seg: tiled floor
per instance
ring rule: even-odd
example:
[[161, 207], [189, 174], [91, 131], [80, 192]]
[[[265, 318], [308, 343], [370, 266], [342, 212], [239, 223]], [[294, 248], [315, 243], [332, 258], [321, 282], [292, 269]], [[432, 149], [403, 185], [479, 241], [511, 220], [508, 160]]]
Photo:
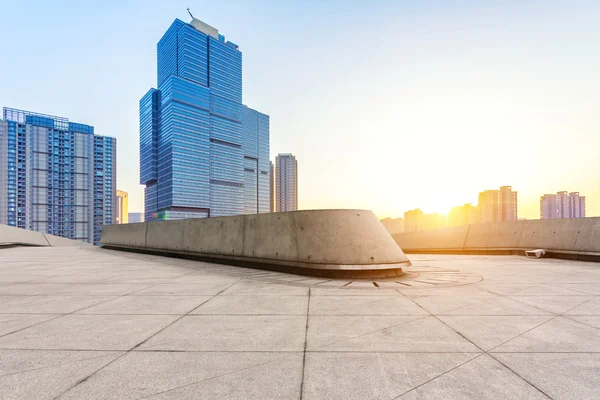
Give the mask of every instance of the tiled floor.
[[112, 251], [96, 248], [13, 248], [0, 250], [0, 399], [404, 399], [600, 399], [600, 264], [547, 259], [532, 260], [514, 256], [409, 256], [414, 264], [401, 279], [373, 282], [327, 280], [177, 259]]

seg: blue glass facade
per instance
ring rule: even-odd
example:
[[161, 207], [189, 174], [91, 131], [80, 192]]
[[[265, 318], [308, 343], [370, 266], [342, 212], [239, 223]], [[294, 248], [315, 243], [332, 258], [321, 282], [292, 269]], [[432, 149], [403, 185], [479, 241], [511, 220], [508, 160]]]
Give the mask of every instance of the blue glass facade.
[[[145, 187], [145, 220], [192, 218], [241, 214], [245, 212], [268, 212], [269, 153], [269, 117], [242, 106], [242, 55], [237, 45], [227, 41], [217, 30], [194, 18], [190, 24], [175, 20], [157, 45], [157, 89], [151, 89], [140, 101], [140, 181]], [[253, 141], [255, 149], [252, 154], [257, 179], [251, 182], [245, 175], [247, 162], [244, 145]], [[264, 194], [258, 189], [267, 179]], [[254, 119], [244, 117], [251, 112], [257, 115]], [[258, 205], [263, 196], [266, 203], [265, 207]], [[245, 126], [245, 120], [251, 121], [251, 126]], [[253, 135], [253, 139], [245, 139], [247, 134]]]
[[95, 135], [93, 126], [69, 122], [66, 118], [50, 116], [19, 110], [4, 108], [3, 119], [0, 123], [0, 176], [6, 170], [6, 179], [0, 179], [0, 223], [98, 244], [103, 224], [114, 223], [116, 169], [116, 142], [114, 138]]

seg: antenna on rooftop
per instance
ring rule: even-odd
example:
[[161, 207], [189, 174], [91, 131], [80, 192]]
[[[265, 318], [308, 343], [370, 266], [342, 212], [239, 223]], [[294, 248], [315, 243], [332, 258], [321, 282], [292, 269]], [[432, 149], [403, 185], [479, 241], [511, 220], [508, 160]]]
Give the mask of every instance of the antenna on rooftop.
[[194, 18], [191, 12], [189, 7], [188, 6], [187, 11], [192, 18], [193, 20]]

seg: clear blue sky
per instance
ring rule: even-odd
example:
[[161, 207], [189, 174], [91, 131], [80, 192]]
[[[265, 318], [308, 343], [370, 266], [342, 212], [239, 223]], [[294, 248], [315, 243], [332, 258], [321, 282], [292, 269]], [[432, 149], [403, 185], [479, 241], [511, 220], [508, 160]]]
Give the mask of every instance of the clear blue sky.
[[271, 116], [271, 155], [290, 151], [299, 159], [300, 208], [369, 208], [382, 216], [399, 216], [410, 207], [443, 212], [452, 206], [477, 200], [478, 191], [510, 185], [519, 192], [520, 216], [538, 217], [540, 195], [561, 190], [579, 191], [588, 198], [588, 215], [600, 215], [600, 28], [600, 2], [594, 0], [500, 1], [267, 1], [32, 1], [28, 2], [0, 0], [2, 54], [0, 65], [0, 105], [67, 117], [96, 127], [96, 132], [118, 138], [118, 188], [130, 192], [130, 212], [143, 209], [143, 188], [139, 185], [138, 100], [156, 82], [156, 43], [175, 18], [189, 20], [185, 7], [241, 47], [244, 66], [244, 103]]

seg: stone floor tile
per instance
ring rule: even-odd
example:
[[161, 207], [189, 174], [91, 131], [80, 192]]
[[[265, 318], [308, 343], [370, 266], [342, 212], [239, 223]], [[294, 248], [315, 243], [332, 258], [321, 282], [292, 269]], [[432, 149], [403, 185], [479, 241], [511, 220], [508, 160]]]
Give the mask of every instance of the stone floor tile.
[[140, 296], [122, 296], [110, 301], [82, 310], [76, 314], [145, 314], [149, 315], [164, 314], [179, 315], [186, 314], [207, 301], [214, 296]]
[[548, 397], [488, 355], [482, 355], [445, 374], [431, 381], [397, 398], [403, 400], [455, 400], [478, 400], [482, 399], [491, 400], [548, 400]]
[[406, 323], [429, 317], [424, 316], [314, 316], [309, 316], [307, 340], [307, 349], [313, 351], [326, 351], [337, 344], [364, 336], [373, 334], [382, 330], [389, 331]]
[[472, 315], [470, 316], [503, 315], [509, 316], [514, 315], [553, 315], [550, 312], [531, 306], [503, 297], [497, 297], [492, 299], [455, 309], [440, 314], [445, 315]]
[[228, 281], [187, 283], [160, 283], [134, 293], [133, 295], [160, 295], [167, 296], [178, 295], [185, 296], [208, 295], [215, 295], [226, 289], [233, 284], [235, 280]]
[[585, 315], [596, 316], [600, 315], [600, 297], [596, 297], [591, 300], [584, 303], [580, 305], [565, 313], [565, 315]]
[[48, 321], [0, 338], [0, 349], [49, 349], [72, 350], [128, 350], [150, 337], [174, 321], [178, 316], [150, 315], [139, 316], [135, 315], [66, 315], [61, 317]]
[[523, 378], [537, 387], [554, 400], [600, 399], [600, 353], [497, 353], [493, 356]]
[[497, 297], [496, 295], [488, 293], [489, 294], [477, 295], [461, 295], [429, 296], [413, 296], [411, 299], [433, 315], [441, 314], [455, 309], [482, 302]]
[[[368, 326], [357, 327], [370, 321], [360, 321], [353, 317], [328, 317], [316, 318], [310, 315], [308, 336], [307, 343], [311, 344], [310, 350], [341, 352], [348, 351], [389, 352], [477, 352], [481, 350], [434, 317], [419, 318], [413, 321], [401, 321], [391, 318], [387, 321], [372, 319], [373, 328], [370, 332]], [[357, 326], [353, 330], [352, 323]], [[310, 325], [313, 320], [315, 325]], [[331, 339], [333, 343], [328, 344]], [[341, 339], [333, 342], [337, 338]]]
[[511, 295], [507, 297], [513, 300], [518, 301], [555, 314], [562, 314], [594, 298], [592, 296], [587, 296], [583, 295], [573, 296], [562, 295], [558, 296], [551, 295], [547, 296], [523, 296]]
[[556, 317], [548, 322], [504, 344], [493, 350], [495, 352], [600, 352], [600, 330], [569, 319], [561, 317]]
[[69, 286], [69, 284], [60, 284], [56, 283], [52, 284], [40, 284], [19, 283], [17, 284], [12, 284], [0, 286], [0, 295], [17, 295], [24, 296], [37, 295], [52, 294], [56, 292]]
[[311, 298], [309, 312], [313, 315], [418, 315], [429, 315], [429, 313], [413, 302], [398, 293], [398, 294], [387, 296], [316, 296]]
[[6, 400], [45, 399], [55, 399], [71, 387], [119, 357], [122, 353], [116, 352], [68, 351], [17, 350], [0, 350], [0, 398]]
[[45, 314], [0, 314], [0, 335], [6, 335], [13, 332], [48, 320], [57, 317], [57, 315]]
[[239, 353], [161, 352], [130, 352], [65, 394], [61, 399], [138, 399], [142, 398], [163, 399], [299, 399], [302, 376], [302, 353]]
[[308, 296], [286, 296], [258, 295], [246, 296], [236, 295], [230, 296], [220, 295], [207, 302], [196, 309], [191, 314], [236, 315], [234, 314], [247, 315], [307, 315]]
[[306, 316], [231, 316], [209, 315], [190, 315], [184, 317], [142, 345], [139, 349], [164, 350], [199, 351], [300, 351], [304, 349], [306, 322]]
[[327, 353], [314, 352], [306, 354], [306, 362], [304, 375], [303, 400], [360, 400], [364, 399], [375, 400], [389, 400], [413, 388], [439, 376], [477, 356], [477, 353], [439, 353], [433, 354], [411, 353]]
[[548, 321], [554, 317], [548, 316], [439, 316], [439, 318], [457, 332], [483, 349], [487, 351], [508, 341]]
[[226, 295], [269, 295], [273, 296], [288, 295], [299, 295], [301, 296], [308, 295], [309, 288], [305, 286], [298, 286], [272, 283], [243, 279], [230, 287], [221, 294]]
[[115, 298], [114, 296], [67, 296], [45, 295], [27, 297], [15, 296], [15, 300], [0, 304], [0, 314], [8, 313], [27, 314], [65, 314], [70, 313], [87, 308], [94, 305], [108, 301]]
[[588, 295], [589, 293], [584, 292], [577, 290], [570, 289], [562, 286], [556, 286], [549, 284], [542, 284], [511, 293], [511, 296], [567, 296]]

